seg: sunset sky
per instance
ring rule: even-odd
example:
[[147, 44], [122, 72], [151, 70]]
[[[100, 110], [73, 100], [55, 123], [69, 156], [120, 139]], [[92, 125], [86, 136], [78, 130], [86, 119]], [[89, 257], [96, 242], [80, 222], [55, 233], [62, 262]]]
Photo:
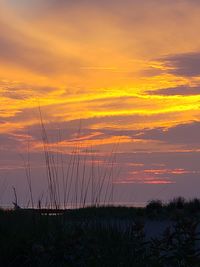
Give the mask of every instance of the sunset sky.
[[[27, 154], [30, 154], [31, 170], [35, 199], [45, 190], [45, 175], [39, 111], [40, 106], [44, 123], [50, 140], [52, 153], [62, 154], [66, 161], [78, 141], [81, 148], [80, 154], [89, 149], [100, 165], [117, 144], [114, 183], [116, 189], [115, 202], [142, 202], [154, 198], [167, 200], [180, 195], [187, 197], [200, 197], [200, 15], [200, 0], [58, 0], [0, 0], [0, 7], [0, 201], [8, 205], [13, 199], [12, 186], [16, 187], [21, 204], [29, 200], [23, 160], [27, 161]], [[88, 155], [87, 162], [89, 167], [91, 160], [91, 155]]]

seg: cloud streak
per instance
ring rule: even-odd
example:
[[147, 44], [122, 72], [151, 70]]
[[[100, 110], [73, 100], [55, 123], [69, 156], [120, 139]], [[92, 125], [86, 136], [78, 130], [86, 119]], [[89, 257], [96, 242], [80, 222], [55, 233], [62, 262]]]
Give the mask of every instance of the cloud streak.
[[198, 86], [192, 86], [194, 87], [186, 86], [176, 86], [178, 87], [166, 88], [155, 90], [150, 91], [152, 90], [145, 92], [148, 94], [156, 95], [171, 96], [190, 96], [199, 95], [200, 93], [200, 87]]
[[172, 55], [166, 56], [165, 58], [161, 59], [161, 62], [163, 62], [165, 67], [168, 68], [168, 73], [175, 75], [186, 77], [195, 77], [200, 75], [200, 52], [189, 52], [191, 53], [187, 53]]

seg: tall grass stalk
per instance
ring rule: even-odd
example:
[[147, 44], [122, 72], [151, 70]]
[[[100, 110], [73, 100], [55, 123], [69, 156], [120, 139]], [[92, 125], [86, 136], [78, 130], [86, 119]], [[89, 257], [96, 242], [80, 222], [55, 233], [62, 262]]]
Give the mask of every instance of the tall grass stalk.
[[[61, 130], [58, 131], [57, 146], [52, 146], [47, 133], [40, 106], [39, 107], [39, 114], [41, 130], [41, 134], [44, 157], [47, 182], [47, 194], [45, 200], [44, 192], [38, 201], [38, 206], [45, 206], [52, 209], [69, 208], [67, 207], [77, 208], [89, 206], [97, 206], [113, 203], [114, 187], [114, 176], [116, 161], [117, 150], [119, 145], [119, 141], [113, 144], [111, 152], [100, 162], [99, 155], [94, 151], [92, 146], [81, 144], [81, 122], [75, 139], [75, 143], [72, 150], [69, 154], [66, 162], [64, 158], [65, 152], [62, 146], [62, 141]], [[29, 189], [31, 206], [34, 207], [33, 193], [31, 179], [30, 156], [30, 148], [28, 143], [28, 158], [25, 164], [26, 168], [26, 175]]]

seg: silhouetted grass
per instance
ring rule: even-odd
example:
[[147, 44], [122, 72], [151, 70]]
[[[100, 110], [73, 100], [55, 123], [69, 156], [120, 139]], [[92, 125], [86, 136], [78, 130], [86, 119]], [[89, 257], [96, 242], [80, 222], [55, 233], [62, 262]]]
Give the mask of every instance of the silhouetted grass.
[[[43, 199], [34, 200], [31, 178], [31, 167], [29, 142], [27, 146], [27, 160], [23, 160], [29, 193], [29, 202], [32, 208], [37, 206], [54, 209], [67, 208], [83, 208], [87, 206], [93, 206], [97, 207], [101, 205], [108, 205], [114, 203], [114, 166], [116, 162], [116, 153], [121, 139], [114, 143], [110, 153], [105, 154], [100, 167], [100, 161], [97, 154], [93, 149], [92, 145], [83, 145], [81, 142], [81, 122], [76, 136], [73, 140], [73, 147], [71, 152], [65, 152], [63, 148], [58, 143], [62, 141], [60, 129], [58, 132], [57, 148], [53, 147], [48, 135], [48, 133], [42, 114], [41, 108], [39, 106], [39, 114], [41, 130], [41, 137], [43, 148], [44, 161], [46, 172], [47, 190], [43, 191], [48, 193], [43, 195]], [[64, 157], [67, 153], [67, 159], [65, 162]], [[45, 197], [46, 201], [41, 202]]]

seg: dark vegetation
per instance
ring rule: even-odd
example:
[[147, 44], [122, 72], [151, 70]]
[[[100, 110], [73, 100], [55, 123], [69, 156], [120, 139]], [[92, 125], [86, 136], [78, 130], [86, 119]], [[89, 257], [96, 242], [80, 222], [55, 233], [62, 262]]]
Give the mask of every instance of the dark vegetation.
[[[32, 267], [61, 266], [71, 267], [80, 266], [84, 267], [102, 266], [115, 267], [120, 266], [163, 267], [178, 266], [191, 267], [200, 266], [199, 226], [200, 212], [200, 200], [196, 199], [188, 201], [182, 198], [177, 198], [164, 205], [160, 200], [153, 200], [144, 208], [108, 207], [90, 207], [82, 209], [68, 210], [56, 210], [57, 216], [54, 210], [31, 209], [3, 210], [0, 211], [0, 262], [3, 267], [21, 266]], [[146, 238], [144, 226], [147, 221], [168, 221], [173, 222], [173, 227], [168, 226], [159, 237]]]

